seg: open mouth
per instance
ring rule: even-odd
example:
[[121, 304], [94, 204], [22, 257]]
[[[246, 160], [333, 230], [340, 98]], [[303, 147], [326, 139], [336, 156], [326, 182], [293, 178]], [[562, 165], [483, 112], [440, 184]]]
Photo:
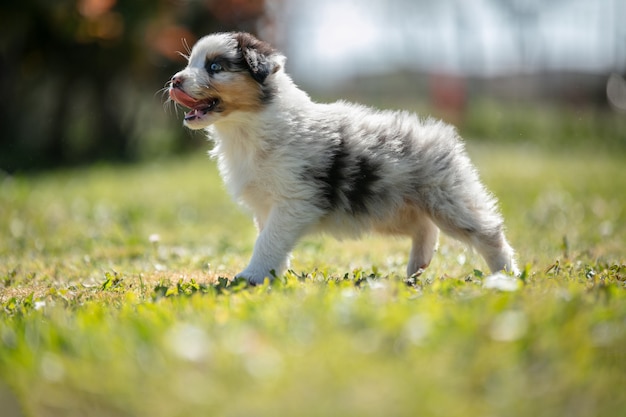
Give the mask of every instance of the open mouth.
[[194, 120], [201, 117], [214, 110], [218, 103], [218, 99], [207, 99], [209, 100], [204, 100], [196, 106], [193, 107], [190, 111], [185, 114], [184, 120], [189, 121]]
[[169, 90], [170, 97], [177, 103], [191, 110], [185, 114], [184, 121], [192, 121], [202, 117], [216, 108], [219, 103], [219, 99], [215, 98], [208, 98], [199, 100], [192, 97], [179, 88], [171, 87]]

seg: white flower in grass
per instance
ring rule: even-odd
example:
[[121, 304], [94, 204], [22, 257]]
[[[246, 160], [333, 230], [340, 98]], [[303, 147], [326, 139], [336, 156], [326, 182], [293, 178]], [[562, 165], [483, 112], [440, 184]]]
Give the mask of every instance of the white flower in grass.
[[511, 292], [519, 290], [521, 286], [521, 282], [515, 277], [506, 274], [501, 272], [499, 272], [485, 278], [483, 283], [483, 287], [489, 289], [498, 289], [496, 290]]

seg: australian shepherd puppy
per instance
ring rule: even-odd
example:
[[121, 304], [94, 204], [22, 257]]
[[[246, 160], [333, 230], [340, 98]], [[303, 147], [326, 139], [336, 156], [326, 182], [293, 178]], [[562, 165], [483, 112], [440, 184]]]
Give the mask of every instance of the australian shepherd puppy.
[[211, 155], [217, 159], [219, 169], [229, 191], [237, 201], [252, 211], [259, 233], [249, 265], [237, 275], [256, 285], [281, 273], [287, 267], [290, 253], [300, 238], [308, 232], [323, 231], [334, 235], [354, 237], [371, 231], [408, 237], [413, 241], [406, 272], [409, 277], [422, 272], [429, 264], [437, 245], [439, 230], [476, 248], [493, 272], [503, 270], [518, 274], [513, 250], [505, 238], [502, 218], [498, 212], [496, 199], [485, 188], [464, 150], [464, 145], [454, 128], [438, 120], [424, 119], [404, 111], [381, 111], [341, 101], [330, 104], [314, 103], [307, 94], [296, 86], [284, 69], [286, 58], [271, 46], [247, 33], [218, 33], [201, 38], [193, 47], [186, 68], [171, 77], [169, 91], [170, 99], [191, 110], [184, 115], [184, 125], [191, 129], [205, 129], [215, 142]]

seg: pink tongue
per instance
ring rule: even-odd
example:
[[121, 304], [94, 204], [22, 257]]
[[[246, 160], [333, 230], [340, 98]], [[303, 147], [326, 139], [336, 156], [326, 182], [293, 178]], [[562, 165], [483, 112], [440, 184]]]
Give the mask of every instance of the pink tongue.
[[196, 107], [199, 103], [199, 101], [194, 99], [190, 96], [181, 90], [177, 88], [170, 88], [169, 93], [171, 98], [175, 101], [185, 106], [185, 107], [192, 108]]

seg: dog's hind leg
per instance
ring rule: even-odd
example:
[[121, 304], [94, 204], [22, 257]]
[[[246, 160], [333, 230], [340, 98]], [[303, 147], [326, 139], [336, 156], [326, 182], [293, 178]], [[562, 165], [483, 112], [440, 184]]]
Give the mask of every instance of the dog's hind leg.
[[439, 231], [437, 227], [425, 214], [419, 217], [414, 225], [412, 236], [412, 245], [407, 268], [407, 278], [415, 274], [419, 275], [430, 263], [437, 246]]
[[470, 244], [477, 249], [486, 262], [492, 272], [503, 271], [511, 272], [515, 275], [519, 275], [519, 271], [515, 261], [515, 256], [514, 251], [506, 239], [504, 232], [504, 226], [501, 224], [492, 229], [479, 230], [471, 233], [468, 236]]
[[463, 200], [458, 200], [452, 207], [448, 206], [449, 210], [439, 210], [433, 213], [433, 219], [443, 232], [453, 237], [470, 244], [481, 254], [492, 272], [507, 271], [517, 275], [519, 271], [515, 261], [514, 251], [506, 240], [502, 218], [497, 212], [494, 201], [487, 197], [483, 202], [474, 201], [470, 204], [463, 204]]

